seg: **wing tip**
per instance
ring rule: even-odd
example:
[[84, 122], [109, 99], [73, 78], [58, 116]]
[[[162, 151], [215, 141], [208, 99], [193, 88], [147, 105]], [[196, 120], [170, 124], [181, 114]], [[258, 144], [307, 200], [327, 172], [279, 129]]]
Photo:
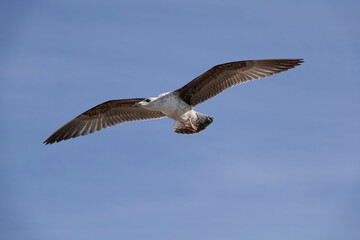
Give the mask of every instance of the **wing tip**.
[[304, 63], [304, 59], [302, 58], [298, 58], [300, 59], [293, 59], [296, 61], [296, 65], [302, 65], [300, 64]]
[[56, 141], [51, 140], [47, 139], [42, 143], [45, 145], [50, 145], [56, 142]]
[[46, 139], [43, 143], [45, 145], [50, 145], [57, 142], [64, 140], [65, 139], [59, 139], [61, 140], [52, 137], [51, 135], [50, 137]]

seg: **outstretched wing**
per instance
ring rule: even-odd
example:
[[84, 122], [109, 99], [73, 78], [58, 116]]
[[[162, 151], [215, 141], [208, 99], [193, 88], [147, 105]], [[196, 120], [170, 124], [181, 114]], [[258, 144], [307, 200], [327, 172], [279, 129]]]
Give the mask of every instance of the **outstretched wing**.
[[303, 63], [303, 59], [272, 59], [268, 60], [253, 60], [232, 62], [218, 65], [212, 68], [176, 91], [184, 101], [193, 107], [213, 97], [227, 89], [234, 86], [248, 81], [266, 77], [292, 68]]
[[87, 135], [105, 128], [126, 122], [159, 118], [165, 117], [164, 113], [157, 111], [152, 111], [139, 107], [133, 107], [134, 104], [143, 100], [145, 98], [136, 98], [132, 99], [112, 100], [98, 105], [83, 113], [72, 120], [59, 129], [43, 142], [46, 144], [50, 144], [71, 138], [74, 138], [83, 135]]

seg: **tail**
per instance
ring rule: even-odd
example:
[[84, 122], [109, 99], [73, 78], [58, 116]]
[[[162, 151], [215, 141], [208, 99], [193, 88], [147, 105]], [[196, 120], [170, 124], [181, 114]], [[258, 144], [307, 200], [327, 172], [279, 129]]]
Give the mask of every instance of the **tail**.
[[196, 112], [196, 118], [192, 118], [192, 122], [194, 126], [195, 124], [196, 130], [190, 129], [183, 123], [178, 121], [175, 121], [174, 126], [174, 132], [180, 134], [192, 134], [197, 133], [203, 130], [209, 125], [213, 122], [213, 117], [209, 116]]

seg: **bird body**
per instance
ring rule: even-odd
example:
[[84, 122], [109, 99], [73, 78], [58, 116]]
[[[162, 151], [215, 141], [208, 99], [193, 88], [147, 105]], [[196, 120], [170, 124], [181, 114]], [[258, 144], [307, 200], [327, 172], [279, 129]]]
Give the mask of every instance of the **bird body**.
[[201, 127], [200, 125], [204, 124], [207, 118], [201, 118], [201, 116], [207, 116], [194, 111], [190, 105], [186, 103], [183, 99], [179, 97], [179, 93], [177, 91], [160, 94], [156, 97], [144, 99], [144, 100], [134, 105], [136, 107], [142, 107], [151, 111], [159, 111], [168, 117], [175, 120], [174, 129], [175, 133], [189, 134], [196, 133], [204, 129], [212, 122], [212, 117], [208, 116], [211, 120], [206, 126]]
[[166, 92], [168, 93], [163, 93], [157, 96], [158, 97], [148, 98], [142, 101], [137, 104], [134, 105], [136, 106], [140, 106], [151, 111], [160, 111], [170, 118], [174, 120], [178, 120], [179, 121], [184, 120], [189, 113], [192, 109], [190, 105], [183, 101], [176, 93], [172, 92]]
[[193, 110], [195, 106], [211, 98], [229, 88], [242, 83], [253, 80], [266, 77], [295, 67], [304, 61], [301, 59], [271, 59], [267, 60], [252, 60], [231, 62], [218, 65], [210, 69], [187, 84], [177, 90], [160, 94], [156, 97], [113, 100], [100, 104], [81, 114], [69, 122], [59, 129], [43, 142], [49, 144], [92, 133], [108, 127], [127, 122], [168, 117], [174, 120], [174, 132], [181, 134], [191, 134], [200, 132], [213, 122], [213, 117], [197, 112]]

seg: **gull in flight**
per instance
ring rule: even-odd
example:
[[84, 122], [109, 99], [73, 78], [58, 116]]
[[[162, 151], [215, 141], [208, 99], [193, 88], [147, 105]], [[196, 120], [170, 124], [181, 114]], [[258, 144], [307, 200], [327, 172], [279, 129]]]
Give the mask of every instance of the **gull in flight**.
[[231, 62], [222, 64], [215, 66], [182, 87], [174, 91], [160, 94], [156, 97], [113, 100], [108, 101], [98, 105], [84, 112], [63, 126], [44, 141], [44, 144], [51, 144], [72, 138], [93, 133], [102, 129], [126, 122], [159, 118], [168, 117], [174, 120], [174, 132], [181, 134], [192, 134], [200, 132], [213, 122], [213, 117], [194, 111], [194, 107], [201, 103], [234, 86], [245, 82], [262, 78], [293, 68], [303, 63], [303, 59], [269, 59], [267, 60], [252, 60]]

